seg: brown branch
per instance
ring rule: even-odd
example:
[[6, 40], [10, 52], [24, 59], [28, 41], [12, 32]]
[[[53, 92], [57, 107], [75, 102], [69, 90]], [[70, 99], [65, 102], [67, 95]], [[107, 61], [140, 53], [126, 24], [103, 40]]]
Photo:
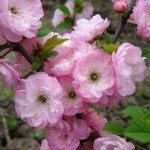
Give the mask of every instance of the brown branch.
[[117, 29], [112, 42], [115, 44], [118, 39], [124, 28], [127, 23], [128, 19], [129, 19], [131, 14], [132, 14], [134, 6], [135, 6], [136, 2], [136, 0], [131, 0], [130, 4], [129, 5], [128, 9], [122, 16], [122, 18], [120, 23]]
[[18, 43], [14, 43], [14, 51], [16, 51], [23, 55], [27, 61], [31, 64], [33, 63], [33, 60], [27, 52], [22, 45]]

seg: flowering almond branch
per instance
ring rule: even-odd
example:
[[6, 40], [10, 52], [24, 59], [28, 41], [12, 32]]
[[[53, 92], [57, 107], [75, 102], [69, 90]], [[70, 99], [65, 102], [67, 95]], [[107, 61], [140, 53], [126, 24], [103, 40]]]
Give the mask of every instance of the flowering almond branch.
[[120, 23], [117, 29], [112, 42], [115, 43], [116, 43], [116, 42], [124, 28], [127, 23], [128, 19], [129, 19], [131, 14], [132, 14], [134, 6], [135, 6], [136, 2], [136, 0], [131, 0], [131, 2], [130, 2], [128, 10], [122, 15], [122, 18]]

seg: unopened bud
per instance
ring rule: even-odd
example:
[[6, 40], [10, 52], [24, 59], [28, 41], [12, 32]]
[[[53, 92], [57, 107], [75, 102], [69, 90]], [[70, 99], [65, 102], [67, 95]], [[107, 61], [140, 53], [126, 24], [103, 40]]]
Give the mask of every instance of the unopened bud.
[[118, 13], [121, 13], [127, 10], [128, 6], [128, 4], [123, 0], [120, 1], [115, 3], [113, 6], [114, 11]]

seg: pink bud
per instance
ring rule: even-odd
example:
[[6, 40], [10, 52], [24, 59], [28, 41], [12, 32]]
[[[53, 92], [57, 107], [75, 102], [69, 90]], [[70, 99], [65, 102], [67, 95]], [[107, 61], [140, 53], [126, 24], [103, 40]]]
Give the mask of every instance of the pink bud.
[[128, 4], [123, 0], [116, 2], [113, 6], [115, 12], [120, 13], [121, 13], [127, 10], [128, 6]]

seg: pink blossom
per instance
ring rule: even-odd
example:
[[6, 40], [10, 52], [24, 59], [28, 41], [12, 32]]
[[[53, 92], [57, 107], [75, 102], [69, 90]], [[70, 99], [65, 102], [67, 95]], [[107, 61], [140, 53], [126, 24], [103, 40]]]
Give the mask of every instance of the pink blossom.
[[100, 15], [97, 15], [93, 16], [90, 20], [84, 19], [79, 19], [77, 22], [77, 24], [75, 28], [74, 26], [75, 31], [72, 32], [72, 37], [81, 39], [87, 42], [89, 42], [105, 33], [106, 29], [110, 24], [111, 23], [107, 20], [109, 19], [102, 19]]
[[[66, 20], [64, 19], [68, 16], [61, 11], [62, 10], [56, 9], [56, 10], [53, 17], [52, 21], [52, 25], [55, 27]], [[65, 5], [69, 10], [71, 15], [73, 15], [75, 5], [75, 1], [73, 0], [68, 0]]]
[[89, 109], [88, 112], [87, 112], [83, 114], [83, 118], [86, 122], [88, 126], [89, 127], [90, 127], [95, 130], [100, 134], [101, 131], [103, 127], [107, 121], [106, 118], [103, 117], [99, 115], [98, 114], [94, 109]]
[[75, 80], [74, 82], [74, 86], [79, 93], [84, 97], [86, 98], [88, 102], [92, 102], [94, 103], [99, 101], [103, 94], [104, 93], [110, 88], [114, 85], [114, 72], [113, 67], [111, 61], [111, 56], [101, 49], [98, 50], [100, 51], [96, 51], [87, 55], [78, 61], [73, 72], [73, 76]]
[[59, 82], [61, 85], [64, 91], [64, 95], [62, 101], [63, 101], [64, 109], [64, 115], [68, 115], [70, 116], [74, 115], [78, 113], [82, 113], [86, 111], [88, 108], [88, 104], [82, 100], [85, 98], [83, 98], [75, 92], [74, 88], [72, 86], [73, 78], [68, 76], [64, 76], [66, 77], [61, 77], [59, 81]]
[[81, 59], [81, 58], [89, 53], [90, 53], [96, 49], [95, 46], [89, 44], [81, 41], [79, 42], [77, 41], [76, 43], [76, 40], [70, 39], [62, 45], [60, 46], [58, 46], [54, 49], [60, 54], [54, 58], [53, 57], [50, 61], [53, 66], [52, 65], [51, 71], [54, 75], [58, 77], [58, 76], [71, 75], [72, 75], [74, 67], [77, 61], [77, 60]]
[[12, 65], [9, 60], [10, 59], [0, 59], [0, 78], [6, 87], [14, 86], [18, 86], [16, 85], [19, 84], [21, 76], [21, 75], [18, 70], [17, 67], [18, 69], [18, 65], [16, 64], [17, 65]]
[[119, 150], [133, 150], [135, 149], [134, 145], [130, 142], [128, 142], [124, 139], [118, 136], [114, 135], [110, 135], [108, 136], [102, 137], [95, 140], [94, 143], [94, 147], [93, 145], [94, 149], [92, 150], [98, 150], [103, 149], [108, 150], [112, 149]]
[[54, 150], [76, 150], [80, 143], [79, 144], [79, 140], [88, 138], [87, 137], [87, 128], [86, 124], [83, 120], [79, 119], [74, 118], [76, 117], [73, 117], [69, 118], [64, 118], [64, 121], [61, 123], [54, 127], [49, 128], [46, 137], [48, 141], [48, 145]]
[[137, 33], [141, 36], [145, 38], [149, 38], [150, 36], [150, 16], [149, 12], [150, 6], [150, 0], [139, 0], [136, 5], [136, 6], [133, 11], [133, 16], [132, 14], [130, 22], [137, 24]]
[[53, 150], [48, 146], [48, 142], [45, 138], [43, 141], [42, 139], [40, 150]]
[[[2, 37], [8, 40], [13, 42], [17, 42], [21, 41], [23, 35], [24, 37], [30, 38], [35, 37], [37, 33], [37, 30], [41, 27], [41, 23], [40, 19], [43, 17], [43, 13], [41, 1], [39, 0], [14, 0], [8, 1], [10, 0], [4, 0], [6, 1], [1, 1], [0, 10], [0, 23], [1, 33]], [[1, 42], [0, 40], [0, 45], [4, 43], [3, 39]]]
[[43, 72], [40, 72], [35, 74], [30, 76], [30, 77], [23, 81], [22, 85], [18, 86], [15, 96], [15, 107], [17, 112], [21, 119], [22, 119], [30, 125], [30, 126], [35, 127], [43, 128], [47, 126], [49, 123], [49, 125], [53, 125], [59, 121], [60, 120], [64, 110], [63, 105], [61, 101], [63, 94], [62, 88], [56, 79], [47, 75], [47, 74]]
[[144, 58], [142, 58], [142, 52], [140, 48], [133, 45], [129, 43], [125, 43], [121, 45], [120, 45], [117, 50], [116, 55], [114, 52], [112, 56], [115, 71], [116, 75], [116, 85], [118, 93], [123, 96], [130, 95], [134, 93], [135, 89], [134, 81], [142, 81], [143, 79], [143, 74], [146, 68]]

